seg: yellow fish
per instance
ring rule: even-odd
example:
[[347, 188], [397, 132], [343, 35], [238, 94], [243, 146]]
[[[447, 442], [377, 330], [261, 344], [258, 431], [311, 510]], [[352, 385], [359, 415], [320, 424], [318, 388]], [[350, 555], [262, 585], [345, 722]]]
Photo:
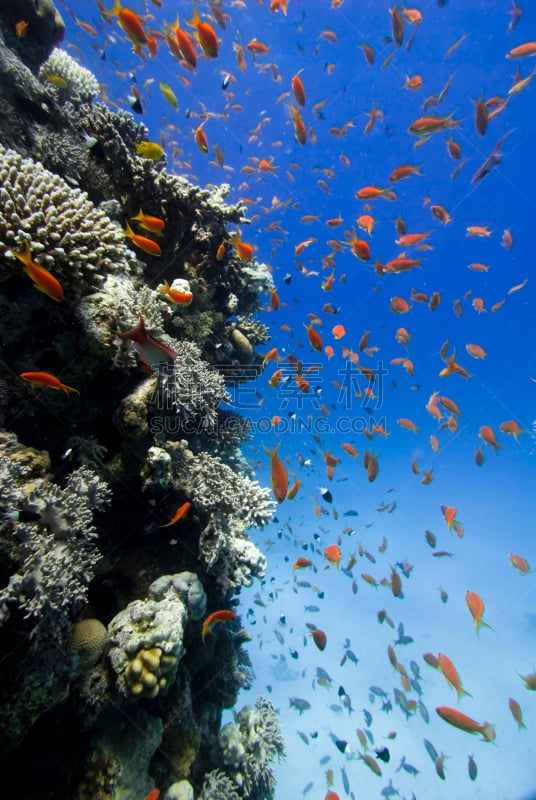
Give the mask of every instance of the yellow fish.
[[145, 142], [135, 144], [136, 152], [143, 157], [146, 158], [157, 161], [161, 159], [164, 154], [163, 148], [156, 142], [145, 141]]

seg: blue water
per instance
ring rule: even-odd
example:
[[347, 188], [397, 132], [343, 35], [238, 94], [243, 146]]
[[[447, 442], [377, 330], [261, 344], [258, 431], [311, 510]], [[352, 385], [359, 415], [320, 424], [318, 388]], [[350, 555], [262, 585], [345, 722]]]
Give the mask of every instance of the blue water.
[[[229, 182], [231, 202], [247, 197], [250, 225], [242, 227], [242, 239], [255, 246], [257, 259], [270, 265], [281, 307], [274, 311], [267, 295], [259, 317], [270, 326], [271, 339], [261, 352], [277, 347], [280, 363], [270, 361], [255, 384], [244, 385], [235, 398], [235, 408], [253, 420], [255, 436], [245, 450], [262, 484], [269, 484], [269, 460], [261, 446], [278, 447], [291, 479], [303, 482], [296, 498], [279, 504], [275, 523], [252, 536], [270, 560], [265, 580], [242, 592], [242, 615], [254, 638], [249, 647], [257, 679], [238, 705], [268, 695], [280, 710], [288, 758], [278, 766], [278, 800], [300, 797], [323, 798], [328, 790], [327, 770], [333, 769], [333, 791], [344, 798], [343, 767], [355, 798], [389, 797], [390, 780], [399, 796], [455, 800], [470, 797], [523, 800], [536, 796], [536, 697], [520, 679], [536, 669], [535, 575], [516, 572], [507, 556], [518, 553], [536, 568], [533, 523], [536, 373], [533, 259], [535, 210], [534, 85], [514, 94], [480, 136], [475, 127], [475, 100], [507, 97], [517, 69], [527, 78], [535, 59], [506, 60], [509, 49], [536, 37], [536, 6], [526, 0], [518, 26], [508, 34], [509, 0], [421, 2], [422, 21], [409, 53], [405, 46], [415, 27], [406, 22], [404, 42], [386, 67], [381, 66], [393, 51], [388, 0], [346, 0], [334, 10], [327, 1], [288, 1], [288, 15], [251, 0], [247, 3], [222, 2], [227, 29], [216, 28], [220, 42], [217, 59], [200, 58], [194, 73], [179, 65], [161, 41], [154, 60], [137, 57], [117, 25], [103, 22], [95, 3], [71, 2], [62, 6], [67, 26], [66, 48], [99, 77], [108, 101], [128, 110], [132, 71], [141, 94], [149, 139], [165, 142], [169, 168], [204, 186]], [[417, 663], [427, 722], [418, 708], [406, 716], [395, 702], [394, 689], [404, 689], [386, 654], [401, 622], [412, 642], [394, 645], [397, 658], [412, 678], [410, 660]], [[453, 81], [440, 105], [426, 112], [459, 119], [460, 126], [433, 134], [421, 147], [407, 127], [423, 113], [423, 99], [439, 93], [451, 76]], [[434, 710], [443, 705], [455, 707], [479, 722], [491, 721], [497, 734], [494, 745], [447, 725]], [[152, 2], [131, 4], [158, 31], [179, 13], [182, 26], [191, 14], [191, 3], [163, 1], [160, 11]], [[442, 675], [422, 660], [425, 652], [448, 654], [471, 696], [459, 700]], [[455, 401], [461, 410], [456, 433], [444, 428], [424, 408], [434, 391]], [[394, 189], [398, 198], [369, 201], [375, 225], [371, 238], [356, 226], [367, 205], [355, 193], [369, 184]], [[371, 732], [373, 749], [388, 746], [391, 755], [379, 778], [360, 758], [357, 728]], [[291, 80], [299, 70], [305, 89], [306, 145], [294, 139]], [[277, 367], [288, 373], [288, 354], [302, 360], [311, 391], [301, 393], [292, 379], [277, 390], [267, 384]], [[346, 244], [333, 257], [334, 269], [322, 260], [333, 251], [327, 240], [346, 241], [353, 227], [372, 249], [369, 263], [357, 259]], [[397, 247], [394, 220], [401, 214], [410, 233], [430, 231], [427, 250]], [[390, 579], [392, 566], [409, 562], [401, 599], [387, 586], [372, 587], [360, 574]], [[404, 250], [423, 264], [405, 273], [377, 275], [373, 264], [395, 258]], [[410, 299], [411, 290], [442, 298], [435, 311], [416, 301], [405, 315], [390, 311], [391, 297]], [[464, 597], [467, 589], [479, 593], [485, 604], [484, 620], [495, 629], [482, 628], [478, 637]], [[270, 47], [268, 55], [245, 54], [247, 70], [239, 70], [232, 44], [257, 38]], [[380, 372], [368, 402], [354, 394], [369, 385], [343, 347], [359, 355], [359, 364]], [[506, 133], [500, 160], [481, 181], [470, 180]], [[305, 326], [317, 314], [316, 329], [335, 354], [311, 350]], [[447, 351], [472, 377], [438, 375], [446, 365], [439, 354], [448, 339]], [[446, 143], [452, 133], [467, 161], [456, 177]], [[387, 178], [398, 165], [420, 165], [420, 174], [392, 184]], [[200, 152], [192, 135], [207, 111], [208, 155]], [[439, 506], [456, 507], [463, 537], [448, 529]], [[444, 780], [439, 777], [422, 739], [446, 755]], [[369, 482], [362, 461], [366, 450], [378, 455], [379, 476]], [[171, 85], [181, 105], [175, 112], [160, 94], [159, 80]], [[324, 547], [338, 542], [342, 555], [338, 570], [323, 557]], [[306, 623], [313, 623], [328, 635], [325, 651], [316, 648]], [[508, 707], [509, 697], [520, 702], [526, 729], [519, 730]], [[491, 426], [501, 447], [497, 452], [478, 436], [481, 426]], [[426, 529], [437, 535], [437, 548], [453, 555], [435, 558], [424, 537]], [[498, 427], [510, 419], [525, 431], [517, 441]], [[256, 159], [272, 160], [275, 171], [244, 172]], [[363, 131], [374, 102], [383, 113], [367, 136]], [[369, 687], [382, 687], [393, 705], [387, 713]], [[445, 225], [433, 216], [429, 206], [440, 204], [453, 219]], [[82, 30], [68, 12], [97, 27], [97, 38]], [[360, 45], [366, 41], [375, 49], [375, 65], [368, 65]], [[306, 699], [312, 706], [301, 714], [288, 702], [290, 697]], [[402, 88], [407, 76], [421, 75], [422, 90]], [[314, 570], [292, 571], [299, 556], [311, 558]], [[329, 479], [323, 453], [342, 459]], [[487, 226], [490, 236], [467, 237], [467, 226]], [[474, 755], [479, 775], [472, 783], [467, 770], [468, 754]], [[317, 685], [318, 666], [330, 673], [331, 688]], [[412, 335], [407, 349], [394, 339], [401, 326]], [[414, 363], [414, 375], [392, 360], [407, 356]], [[478, 344], [487, 356], [475, 360], [465, 345]], [[505, 228], [513, 233], [512, 249], [500, 245]], [[351, 699], [352, 713], [340, 703], [340, 685]], [[388, 436], [363, 434], [372, 425], [382, 425]], [[359, 350], [359, 340], [368, 329], [370, 353]], [[419, 771], [415, 776], [399, 768], [403, 757]], [[376, 617], [382, 608], [394, 622], [394, 630]], [[398, 425], [402, 417], [418, 426], [417, 434]], [[340, 446], [352, 443], [360, 454], [353, 459]], [[349, 742], [346, 754], [337, 749], [332, 737]], [[225, 153], [223, 167], [214, 159], [215, 144]], [[343, 325], [347, 334], [336, 341], [332, 326]], [[359, 658], [340, 665], [347, 647]], [[334, 272], [332, 289], [324, 292], [320, 284]], [[294, 248], [311, 237], [315, 240], [297, 256]], [[432, 470], [433, 482], [422, 485], [423, 470]], [[485, 454], [483, 465], [474, 464], [477, 447]], [[211, 20], [209, 5], [200, 3], [201, 16]], [[325, 221], [342, 216], [342, 224], [332, 228]], [[332, 503], [322, 500], [321, 489], [330, 489]], [[464, 39], [447, 59], [444, 54], [465, 34]], [[472, 305], [475, 297], [484, 301], [481, 314]], [[486, 272], [468, 269], [474, 262], [487, 266]], [[357, 554], [351, 575], [342, 569]], [[461, 301], [462, 316], [453, 313], [454, 300]], [[438, 437], [439, 449], [435, 454], [429, 437]], [[443, 603], [438, 586], [449, 594]]]

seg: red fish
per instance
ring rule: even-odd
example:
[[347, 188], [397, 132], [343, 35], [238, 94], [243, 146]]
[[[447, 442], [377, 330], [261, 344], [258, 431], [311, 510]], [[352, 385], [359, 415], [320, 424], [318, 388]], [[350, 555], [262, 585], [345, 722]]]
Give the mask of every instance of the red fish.
[[205, 640], [207, 633], [213, 634], [212, 626], [216, 624], [222, 623], [234, 620], [236, 617], [236, 613], [230, 610], [225, 609], [216, 611], [207, 616], [203, 623], [201, 634], [203, 644], [205, 644]]
[[471, 734], [481, 733], [483, 741], [492, 742], [495, 738], [495, 731], [491, 723], [485, 722], [481, 724], [456, 709], [445, 706], [436, 707], [436, 713], [447, 722], [457, 728]]
[[278, 451], [280, 444], [279, 442], [273, 450], [269, 450], [263, 445], [265, 452], [270, 456], [271, 460], [270, 468], [271, 474], [271, 484], [274, 495], [278, 503], [282, 503], [287, 495], [288, 485], [288, 475], [285, 467], [278, 455]]
[[68, 395], [71, 393], [81, 394], [78, 390], [63, 383], [56, 377], [49, 373], [41, 371], [34, 372], [25, 372], [20, 374], [20, 377], [30, 383], [32, 389], [38, 387], [43, 388], [45, 387], [63, 391]]
[[180, 506], [175, 513], [171, 520], [167, 523], [163, 525], [159, 526], [159, 527], [163, 528], [171, 526], [186, 516], [187, 513], [191, 506], [191, 503], [187, 501]]
[[158, 371], [159, 366], [167, 365], [167, 369], [177, 358], [178, 354], [165, 344], [154, 339], [146, 333], [143, 316], [140, 315], [138, 325], [131, 329], [125, 332], [115, 331], [116, 335], [129, 340], [133, 342], [134, 349], [138, 357], [144, 366], [144, 372]]

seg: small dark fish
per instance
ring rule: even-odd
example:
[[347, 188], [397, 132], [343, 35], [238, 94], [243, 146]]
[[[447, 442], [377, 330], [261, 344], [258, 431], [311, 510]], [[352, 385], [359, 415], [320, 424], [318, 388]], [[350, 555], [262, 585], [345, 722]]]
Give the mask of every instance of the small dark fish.
[[472, 755], [468, 755], [468, 772], [469, 776], [472, 781], [476, 780], [477, 776], [477, 766]]
[[230, 73], [227, 73], [223, 78], [221, 86], [222, 90], [225, 90], [229, 84], [231, 77]]
[[129, 104], [134, 112], [140, 115], [144, 113], [143, 107], [141, 101], [136, 97], [132, 95], [128, 95], [128, 100]]
[[288, 273], [284, 276], [283, 280], [286, 285], [288, 285], [291, 283], [292, 277], [290, 273]]
[[384, 748], [376, 748], [374, 751], [378, 759], [379, 759], [387, 763], [390, 761], [390, 753], [388, 748], [386, 747], [382, 747]]
[[297, 730], [298, 735], [299, 735], [303, 742], [307, 745], [309, 744], [309, 740], [306, 734], [303, 732], [299, 730]]
[[7, 521], [24, 523], [37, 522], [41, 520], [41, 515], [40, 513], [28, 510], [20, 510], [16, 509], [12, 511], [2, 509], [0, 512], [0, 519]]
[[356, 517], [358, 516], [358, 512], [354, 510], [349, 510], [343, 513], [344, 518], [345, 517]]
[[306, 700], [302, 698], [298, 698], [294, 697], [295, 698], [289, 698], [290, 704], [289, 708], [295, 708], [299, 711], [300, 715], [306, 710], [311, 709], [311, 704]]
[[328, 489], [323, 487], [319, 487], [319, 490], [322, 497], [324, 501], [328, 503], [332, 503], [333, 498], [331, 493]]
[[345, 753], [348, 746], [348, 742], [344, 740], [336, 739], [335, 744], [339, 751], [344, 754]]

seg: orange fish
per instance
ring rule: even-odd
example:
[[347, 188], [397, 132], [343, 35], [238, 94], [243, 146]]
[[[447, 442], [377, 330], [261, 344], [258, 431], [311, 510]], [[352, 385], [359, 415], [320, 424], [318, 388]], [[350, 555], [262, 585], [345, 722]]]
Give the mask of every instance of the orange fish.
[[340, 324], [333, 326], [332, 333], [333, 337], [338, 340], [346, 335], [346, 331], [344, 326]]
[[443, 129], [456, 127], [460, 124], [459, 120], [453, 119], [454, 115], [454, 112], [445, 117], [441, 117], [432, 115], [424, 116], [417, 119], [409, 126], [408, 131], [410, 133], [421, 137], [429, 135]]
[[191, 506], [191, 503], [187, 501], [180, 506], [175, 513], [171, 520], [167, 523], [163, 525], [158, 526], [162, 528], [168, 527], [173, 525], [177, 522], [185, 517], [187, 513]]
[[21, 20], [16, 23], [15, 28], [15, 33], [18, 38], [23, 38], [27, 33], [29, 25], [28, 21]]
[[319, 332], [311, 325], [304, 325], [307, 331], [307, 336], [310, 343], [314, 350], [321, 351], [323, 347], [323, 343], [322, 338]]
[[531, 571], [527, 560], [523, 557], [514, 553], [510, 553], [508, 557], [512, 565], [523, 575], [527, 574]]
[[123, 232], [125, 236], [131, 240], [133, 244], [147, 254], [157, 257], [161, 256], [162, 252], [161, 247], [153, 240], [147, 237], [135, 234], [127, 222], [126, 228]]
[[140, 227], [157, 235], [161, 234], [165, 226], [165, 221], [157, 217], [145, 214], [141, 207], [138, 213], [130, 219], [132, 220], [138, 221]]
[[389, 181], [394, 182], [407, 178], [414, 174], [419, 175], [423, 175], [420, 171], [421, 165], [404, 164], [399, 166], [391, 173], [389, 177]]
[[249, 244], [242, 241], [240, 236], [240, 232], [237, 232], [231, 242], [236, 248], [237, 253], [240, 260], [244, 261], [248, 261], [252, 259], [253, 255], [253, 246]]
[[162, 285], [156, 290], [164, 295], [172, 302], [182, 306], [187, 306], [192, 302], [193, 294], [191, 291], [182, 291], [171, 288], [167, 280], [164, 280]]
[[288, 477], [286, 468], [278, 455], [278, 451], [280, 443], [279, 441], [273, 450], [267, 449], [263, 443], [263, 448], [271, 459], [270, 469], [271, 473], [271, 484], [274, 495], [278, 503], [282, 503], [287, 495], [288, 485]]
[[525, 729], [527, 728], [523, 721], [522, 715], [522, 711], [519, 703], [513, 698], [509, 698], [508, 702], [509, 708], [515, 721], [518, 725], [518, 730]]
[[306, 103], [306, 97], [304, 85], [299, 73], [299, 71], [292, 79], [291, 83], [292, 91], [296, 101], [300, 107], [304, 107]]
[[179, 22], [179, 17], [177, 12], [175, 23], [167, 26], [175, 35], [175, 40], [171, 39], [169, 31], [166, 31], [166, 39], [170, 50], [174, 56], [182, 58], [188, 67], [192, 70], [196, 68], [197, 62], [197, 55], [191, 39], [187, 32], [180, 27]]
[[299, 557], [294, 563], [292, 568], [294, 569], [292, 570], [303, 569], [311, 566], [312, 564], [311, 560], [305, 557]]
[[459, 702], [461, 696], [466, 695], [472, 698], [472, 695], [463, 688], [461, 682], [459, 675], [453, 663], [446, 655], [439, 653], [437, 658], [439, 670], [442, 672], [448, 684], [456, 690]]
[[436, 713], [447, 722], [457, 728], [468, 733], [473, 734], [478, 733], [482, 735], [482, 740], [492, 742], [495, 738], [495, 731], [491, 723], [485, 722], [481, 724], [456, 709], [445, 706], [436, 707]]
[[114, 0], [114, 5], [112, 9], [103, 11], [104, 17], [113, 16], [117, 17], [119, 25], [127, 35], [134, 45], [142, 45], [147, 43], [147, 36], [144, 29], [141, 17], [130, 9], [121, 5], [120, 0]]
[[487, 444], [494, 448], [495, 453], [504, 446], [497, 443], [495, 434], [493, 430], [490, 426], [482, 426], [479, 430], [479, 435], [486, 445]]
[[521, 44], [512, 49], [506, 54], [506, 58], [513, 59], [527, 57], [536, 55], [536, 41], [532, 41]]
[[207, 137], [203, 129], [203, 125], [205, 124], [206, 120], [202, 123], [193, 131], [194, 135], [194, 140], [200, 151], [204, 154], [208, 153], [209, 145]]
[[205, 55], [210, 58], [216, 58], [218, 54], [218, 40], [215, 32], [210, 24], [201, 20], [197, 7], [194, 2], [194, 14], [191, 20], [187, 21], [188, 26], [196, 28], [198, 41]]
[[324, 556], [328, 562], [336, 565], [337, 571], [339, 568], [339, 563], [342, 557], [340, 549], [338, 545], [333, 544], [327, 546], [324, 550]]
[[201, 635], [203, 644], [205, 644], [205, 638], [208, 632], [213, 635], [212, 625], [222, 623], [234, 620], [236, 617], [236, 613], [230, 610], [224, 610], [226, 609], [216, 611], [207, 616], [202, 625]]
[[490, 625], [483, 621], [482, 617], [484, 612], [484, 603], [478, 594], [468, 589], [465, 596], [467, 605], [474, 620], [477, 634], [479, 634], [480, 627], [483, 626], [494, 630]]
[[138, 325], [127, 331], [123, 332], [115, 331], [116, 335], [122, 338], [132, 341], [135, 352], [143, 365], [143, 370], [146, 372], [157, 371], [163, 364], [168, 365], [172, 363], [177, 359], [178, 355], [174, 350], [163, 343], [149, 336], [146, 332], [143, 315], [140, 315]]
[[502, 433], [513, 435], [515, 440], [518, 441], [518, 435], [522, 433], [529, 433], [531, 432], [525, 429], [521, 429], [518, 423], [514, 420], [511, 420], [500, 423], [499, 428]]
[[160, 789], [154, 789], [147, 794], [144, 800], [157, 800], [160, 796]]
[[383, 189], [376, 186], [365, 186], [357, 191], [355, 195], [357, 199], [366, 200], [371, 199], [375, 199], [379, 197], [384, 197], [390, 201], [396, 200], [396, 194], [391, 189], [387, 188]]
[[24, 266], [24, 270], [33, 282], [35, 288], [42, 292], [52, 299], [58, 301], [63, 301], [63, 289], [59, 281], [44, 267], [38, 264], [32, 260], [30, 246], [26, 241], [24, 253], [19, 253], [15, 251], [10, 251]]
[[78, 390], [64, 384], [55, 376], [49, 373], [41, 371], [34, 372], [25, 372], [20, 374], [20, 377], [30, 383], [32, 389], [37, 387], [44, 388], [44, 387], [63, 391], [68, 395], [71, 393], [81, 394]]

